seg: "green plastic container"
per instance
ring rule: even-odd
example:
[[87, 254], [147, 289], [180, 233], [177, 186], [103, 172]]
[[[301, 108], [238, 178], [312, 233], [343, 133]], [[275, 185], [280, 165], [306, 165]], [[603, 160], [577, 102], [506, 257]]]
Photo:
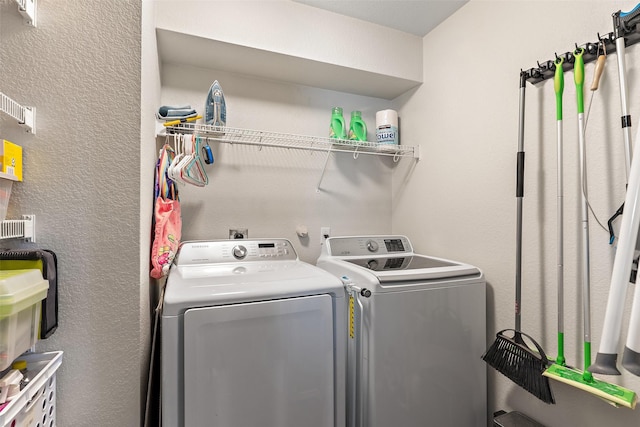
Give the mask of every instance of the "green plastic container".
[[341, 139], [346, 139], [346, 134], [345, 123], [343, 115], [343, 111], [342, 107], [333, 107], [332, 112], [330, 130], [330, 138]]
[[349, 140], [362, 141], [367, 141], [367, 129], [366, 124], [362, 118], [360, 111], [352, 111], [351, 116], [349, 133], [348, 138]]

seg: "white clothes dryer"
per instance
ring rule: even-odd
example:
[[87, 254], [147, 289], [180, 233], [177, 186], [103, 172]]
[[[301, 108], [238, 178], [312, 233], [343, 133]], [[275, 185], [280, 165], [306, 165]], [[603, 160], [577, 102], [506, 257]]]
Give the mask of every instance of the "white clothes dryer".
[[454, 261], [415, 254], [408, 238], [403, 236], [328, 237], [316, 265], [330, 272], [343, 281], [348, 292], [349, 315], [347, 409], [348, 427], [385, 427], [394, 426], [483, 427], [487, 425], [486, 367], [481, 357], [486, 349], [486, 287], [483, 274], [477, 267]]
[[346, 299], [343, 285], [335, 276], [300, 260], [290, 242], [283, 239], [184, 242], [169, 273], [165, 290], [161, 324], [162, 330], [162, 425], [174, 427], [340, 427], [345, 426], [346, 328]]

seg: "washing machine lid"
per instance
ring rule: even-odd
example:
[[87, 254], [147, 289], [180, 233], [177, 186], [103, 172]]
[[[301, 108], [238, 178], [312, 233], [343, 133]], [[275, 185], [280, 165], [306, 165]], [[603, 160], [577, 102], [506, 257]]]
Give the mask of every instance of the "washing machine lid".
[[[171, 268], [166, 284], [163, 307], [163, 316], [173, 316], [181, 314], [189, 308], [202, 307], [321, 294], [330, 294], [336, 297], [341, 297], [345, 294], [342, 282], [334, 276], [314, 266], [299, 260], [289, 241], [283, 247], [277, 243], [285, 243], [284, 238], [255, 241], [241, 241], [189, 242], [182, 244], [175, 264]], [[241, 257], [232, 255], [237, 246], [242, 246]], [[279, 247], [283, 250], [279, 253], [275, 250]], [[271, 255], [266, 258], [259, 255]], [[289, 249], [285, 254], [284, 247]]]
[[367, 236], [333, 237], [328, 239], [319, 261], [338, 262], [354, 265], [372, 274], [382, 283], [401, 282], [423, 280], [435, 280], [445, 278], [472, 276], [480, 277], [483, 273], [476, 267], [460, 262], [434, 257], [415, 254], [412, 245], [406, 236], [392, 235], [388, 236]]

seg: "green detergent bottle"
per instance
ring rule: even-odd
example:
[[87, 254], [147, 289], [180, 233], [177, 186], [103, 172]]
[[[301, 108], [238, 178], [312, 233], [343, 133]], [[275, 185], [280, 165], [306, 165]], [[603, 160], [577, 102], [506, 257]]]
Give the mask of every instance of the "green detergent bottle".
[[348, 138], [349, 140], [362, 141], [367, 141], [367, 131], [366, 124], [362, 118], [360, 111], [352, 111], [351, 116], [350, 124], [350, 128]]
[[346, 139], [346, 133], [342, 107], [333, 107], [331, 121], [329, 138]]

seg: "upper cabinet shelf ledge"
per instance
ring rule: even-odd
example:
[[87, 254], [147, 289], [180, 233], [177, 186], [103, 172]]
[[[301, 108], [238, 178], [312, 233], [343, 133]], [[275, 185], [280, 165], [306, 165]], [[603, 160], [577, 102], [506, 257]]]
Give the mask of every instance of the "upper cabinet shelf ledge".
[[[155, 23], [158, 53], [162, 71], [164, 64], [176, 64], [229, 72], [271, 80], [391, 100], [420, 85], [423, 81], [423, 46], [421, 37], [322, 10], [294, 2], [196, 2], [176, 14], [173, 2], [157, 2]], [[215, 25], [211, 24], [211, 16], [216, 16]]]

